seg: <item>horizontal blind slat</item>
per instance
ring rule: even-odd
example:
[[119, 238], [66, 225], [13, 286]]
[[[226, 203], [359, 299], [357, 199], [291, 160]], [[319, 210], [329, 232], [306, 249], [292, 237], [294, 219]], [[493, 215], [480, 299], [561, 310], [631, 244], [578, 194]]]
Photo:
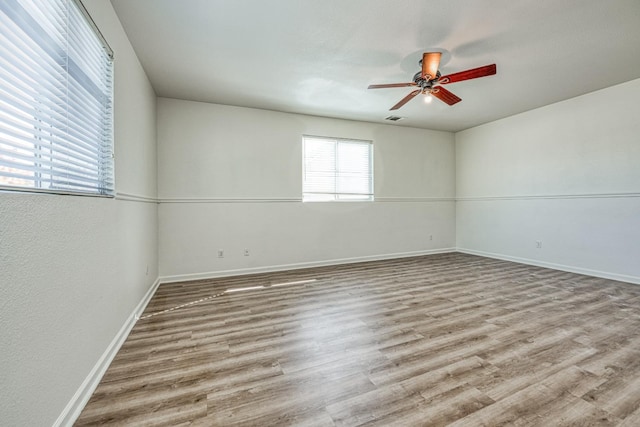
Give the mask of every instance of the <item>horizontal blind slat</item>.
[[24, 145], [28, 143], [35, 144], [55, 143], [62, 153], [66, 153], [79, 160], [89, 160], [96, 157], [100, 151], [95, 147], [90, 147], [93, 149], [86, 149], [73, 143], [72, 141], [61, 139], [66, 135], [62, 132], [59, 132], [55, 129], [47, 130], [37, 127], [38, 123], [34, 123], [32, 126], [15, 124], [10, 125], [4, 120], [0, 118], [0, 125], [5, 124], [4, 128], [0, 130], [0, 141], [8, 144], [15, 143], [18, 141], [22, 141]]

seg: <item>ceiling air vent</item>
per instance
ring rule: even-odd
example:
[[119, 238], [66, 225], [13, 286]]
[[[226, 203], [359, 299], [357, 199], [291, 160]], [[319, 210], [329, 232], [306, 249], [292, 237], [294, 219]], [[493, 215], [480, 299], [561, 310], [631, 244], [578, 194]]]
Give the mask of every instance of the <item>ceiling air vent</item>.
[[404, 117], [396, 116], [391, 115], [391, 116], [386, 117], [385, 120], [394, 121], [394, 122], [399, 121], [404, 119]]

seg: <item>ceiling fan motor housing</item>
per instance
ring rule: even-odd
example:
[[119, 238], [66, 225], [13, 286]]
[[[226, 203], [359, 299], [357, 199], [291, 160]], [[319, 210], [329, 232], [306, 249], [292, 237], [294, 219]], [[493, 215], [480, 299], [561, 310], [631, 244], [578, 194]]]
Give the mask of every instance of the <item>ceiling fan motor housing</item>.
[[424, 90], [427, 89], [431, 89], [441, 76], [441, 75], [440, 71], [437, 72], [435, 78], [428, 80], [422, 77], [422, 72], [420, 71], [415, 74], [413, 78], [413, 82], [419, 87]]

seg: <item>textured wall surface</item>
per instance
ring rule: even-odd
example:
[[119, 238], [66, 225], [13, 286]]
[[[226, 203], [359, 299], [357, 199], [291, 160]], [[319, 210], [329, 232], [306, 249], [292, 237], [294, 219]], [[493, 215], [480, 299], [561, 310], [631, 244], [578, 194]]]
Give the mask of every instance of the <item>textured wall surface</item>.
[[[455, 242], [454, 215], [454, 139], [451, 133], [358, 122], [159, 98], [158, 103], [159, 218], [161, 276], [169, 277], [299, 264], [350, 260], [366, 257], [389, 256], [452, 248]], [[374, 172], [375, 202], [302, 203], [302, 138], [304, 134], [370, 140], [374, 143]], [[217, 258], [217, 249], [225, 250], [225, 258]], [[243, 256], [243, 248], [250, 249], [250, 257]]]
[[[34, 194], [0, 193], [0, 378], [0, 424], [10, 426], [50, 426], [61, 415], [136, 306], [157, 278], [157, 205], [140, 201], [87, 197]], [[84, 0], [85, 5], [115, 52], [115, 114], [116, 190], [120, 193], [149, 197], [156, 197], [155, 124], [155, 95], [132, 49], [108, 0]]]
[[640, 105], [637, 100], [640, 95], [640, 80], [636, 80], [461, 132], [456, 134], [457, 230], [457, 246], [462, 249], [502, 256], [631, 281], [640, 282], [640, 174]]

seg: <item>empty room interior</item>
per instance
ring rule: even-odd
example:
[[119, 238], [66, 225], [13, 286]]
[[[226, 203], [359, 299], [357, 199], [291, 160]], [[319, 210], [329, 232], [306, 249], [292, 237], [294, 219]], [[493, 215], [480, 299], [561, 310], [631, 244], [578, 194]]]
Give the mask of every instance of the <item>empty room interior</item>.
[[290, 426], [640, 426], [640, 4], [637, 0], [587, 1], [273, 0], [5, 0], [0, 6], [0, 424], [8, 426], [134, 425]]

